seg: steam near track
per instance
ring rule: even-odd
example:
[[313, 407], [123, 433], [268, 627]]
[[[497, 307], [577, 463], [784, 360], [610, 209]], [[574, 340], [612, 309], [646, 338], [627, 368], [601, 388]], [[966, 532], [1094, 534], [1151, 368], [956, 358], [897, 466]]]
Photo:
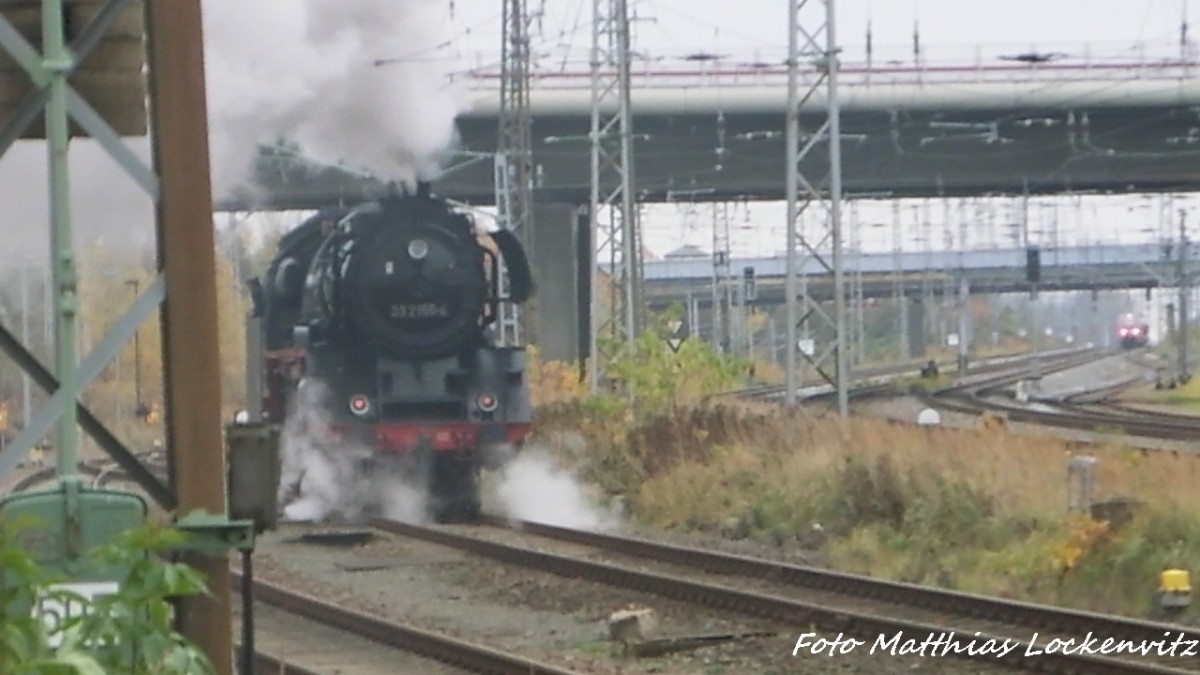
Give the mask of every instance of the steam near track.
[[[418, 476], [382, 470], [365, 475], [356, 469], [371, 457], [371, 449], [328, 440], [329, 416], [323, 402], [328, 393], [322, 382], [308, 381], [298, 391], [296, 412], [287, 419], [282, 436], [282, 464], [279, 500], [285, 519], [301, 521], [357, 521], [367, 512], [381, 513], [386, 518], [416, 523], [426, 520], [428, 496]], [[594, 531], [615, 530], [620, 516], [600, 506], [589, 488], [545, 451], [527, 448], [493, 477], [492, 488], [487, 495], [488, 508], [508, 518]]]
[[420, 522], [424, 516], [427, 497], [414, 478], [387, 471], [364, 473], [358, 469], [372, 454], [371, 450], [331, 438], [328, 407], [323, 403], [329, 391], [321, 382], [309, 380], [298, 391], [295, 412], [286, 419], [281, 440], [282, 461], [279, 500], [285, 519], [309, 521], [336, 520], [355, 521], [369, 510], [404, 522]]
[[494, 509], [510, 519], [535, 522], [592, 531], [603, 531], [615, 529], [619, 522], [619, 516], [599, 506], [585, 484], [555, 462], [549, 454], [535, 449], [527, 449], [507, 465], [499, 478], [495, 493], [496, 504]]

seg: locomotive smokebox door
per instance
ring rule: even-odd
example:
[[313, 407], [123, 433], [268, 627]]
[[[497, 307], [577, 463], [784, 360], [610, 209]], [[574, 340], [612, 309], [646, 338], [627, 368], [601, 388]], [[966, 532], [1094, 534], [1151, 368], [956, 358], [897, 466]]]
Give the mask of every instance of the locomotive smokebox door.
[[265, 423], [232, 424], [226, 427], [228, 473], [229, 517], [235, 520], [253, 520], [257, 532], [276, 528], [278, 514], [277, 491], [280, 480], [280, 425]]

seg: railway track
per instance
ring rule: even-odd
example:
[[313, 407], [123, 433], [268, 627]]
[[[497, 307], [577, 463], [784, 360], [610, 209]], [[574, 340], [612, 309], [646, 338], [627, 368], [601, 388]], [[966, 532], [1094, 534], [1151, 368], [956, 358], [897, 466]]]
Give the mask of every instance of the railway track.
[[[1112, 402], [1111, 396], [1136, 382], [1131, 380], [1075, 394], [1061, 401], [1040, 401], [1033, 405], [1023, 404], [1000, 394], [1004, 388], [1025, 377], [1022, 373], [943, 389], [923, 396], [926, 403], [940, 409], [969, 414], [1000, 413], [1009, 420], [1045, 426], [1101, 433], [1119, 433], [1135, 437], [1164, 440], [1193, 440], [1200, 434], [1200, 418], [1176, 413], [1137, 409]], [[1063, 370], [1083, 364], [1066, 359], [1053, 364], [1045, 372]]]
[[[873, 382], [874, 378], [892, 377], [917, 372], [926, 364], [912, 362], [879, 366], [855, 370], [851, 376], [858, 381], [851, 391], [861, 397], [868, 391], [890, 383], [884, 382]], [[785, 392], [785, 385], [762, 385], [728, 392], [717, 396], [732, 396], [745, 399], [768, 399], [780, 397]], [[815, 379], [799, 384], [802, 389], [825, 386], [826, 382], [821, 379]], [[947, 360], [937, 362], [938, 368], [950, 368], [954, 362]], [[996, 358], [1018, 358], [1018, 355]]]
[[[255, 600], [292, 615], [316, 623], [357, 640], [367, 640], [386, 647], [393, 655], [370, 653], [364, 649], [338, 649], [332, 659], [328, 646], [345, 644], [345, 637], [325, 636], [319, 641], [325, 675], [336, 672], [361, 674], [376, 673], [380, 675], [396, 673], [397, 653], [412, 654], [468, 672], [487, 673], [499, 675], [579, 675], [573, 671], [425, 629], [390, 621], [342, 607], [309, 594], [277, 584], [255, 580], [252, 587]], [[240, 574], [235, 572], [235, 586], [242, 582]], [[430, 668], [417, 666], [420, 672], [429, 672]]]
[[[1034, 355], [1024, 355], [1000, 358], [969, 371], [965, 381], [918, 395], [926, 405], [941, 410], [971, 415], [998, 414], [1011, 421], [1106, 434], [1116, 433], [1156, 440], [1190, 440], [1200, 436], [1200, 417], [1181, 413], [1140, 408], [1112, 400], [1112, 395], [1134, 384], [1132, 380], [1087, 391], [1065, 400], [1052, 402], [1040, 401], [1034, 406], [1019, 403], [1009, 396], [1000, 395], [1003, 389], [1027, 377], [1027, 368]], [[1097, 350], [1072, 349], [1038, 354], [1043, 375], [1081, 366], [1097, 359]], [[901, 394], [891, 382], [872, 382], [851, 389], [851, 397], [855, 399], [881, 398]], [[763, 387], [739, 392], [742, 397], [760, 400], [779, 398], [783, 389], [779, 387]], [[831, 392], [821, 392], [806, 397], [811, 401], [833, 398]], [[980, 381], [977, 377], [998, 374]]]
[[[896, 395], [898, 391], [893, 380], [878, 381], [877, 379], [916, 373], [921, 365], [900, 364], [867, 369], [854, 373], [855, 378], [859, 380], [849, 390], [850, 398], [859, 400]], [[990, 358], [976, 364], [967, 371], [966, 378], [1007, 371], [1026, 366], [1035, 356], [1027, 352]], [[729, 394], [747, 400], [772, 400], [782, 398], [786, 387], [779, 385], [772, 385], [734, 391]], [[1092, 350], [1075, 348], [1043, 353], [1035, 358], [1052, 359]], [[830, 399], [837, 393], [832, 391], [821, 391], [808, 394], [804, 399], [815, 401]], [[939, 368], [946, 369], [954, 367], [954, 361], [938, 362]], [[804, 385], [809, 388], [822, 382], [812, 382]]]
[[[487, 535], [469, 535], [462, 531], [376, 519], [370, 525], [386, 532], [446, 546], [507, 563], [570, 578], [587, 580], [717, 609], [750, 615], [795, 627], [797, 636], [813, 627], [850, 634], [887, 651], [890, 639], [899, 634], [905, 640], [953, 634], [978, 646], [991, 639], [994, 645], [1013, 645], [1007, 653], [961, 651], [952, 655], [1031, 670], [1060, 673], [1177, 675], [1200, 672], [1200, 659], [1183, 653], [1192, 641], [1200, 646], [1200, 632], [1189, 628], [984, 597], [643, 540], [528, 523], [519, 524], [521, 534], [589, 547], [610, 555], [637, 558], [638, 564], [594, 560], [594, 555], [562, 555], [524, 542], [518, 546]], [[1149, 640], [1180, 640], [1174, 654], [1160, 658], [1052, 649], [1056, 639], [1071, 639], [1076, 647], [1090, 635], [1097, 639], [1091, 649], [1098, 649], [1106, 639], [1128, 640], [1137, 645]]]

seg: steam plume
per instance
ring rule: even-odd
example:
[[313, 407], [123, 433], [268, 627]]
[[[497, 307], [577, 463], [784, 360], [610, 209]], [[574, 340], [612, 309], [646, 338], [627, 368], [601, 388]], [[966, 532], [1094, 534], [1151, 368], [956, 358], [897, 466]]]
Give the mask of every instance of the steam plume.
[[256, 145], [286, 138], [297, 142], [306, 156], [319, 161], [364, 168], [385, 179], [410, 181], [434, 175], [440, 154], [448, 150], [454, 135], [453, 119], [462, 106], [445, 80], [451, 63], [441, 59], [437, 46], [445, 42], [444, 3], [428, 0], [211, 0], [205, 3], [206, 55], [212, 135], [214, 188], [219, 199], [247, 181]]
[[318, 381], [308, 380], [297, 391], [294, 411], [287, 417], [281, 437], [281, 478], [278, 495], [279, 504], [284, 505], [284, 517], [289, 520], [314, 521], [334, 520], [356, 521], [366, 512], [379, 513], [389, 518], [411, 522], [421, 522], [427, 515], [428, 499], [420, 472], [401, 472], [401, 467], [373, 457], [373, 451], [330, 433], [330, 419], [327, 406], [328, 388]]
[[579, 529], [598, 531], [614, 529], [619, 525], [617, 516], [597, 506], [580, 482], [567, 471], [558, 466], [550, 456], [535, 449], [526, 449], [504, 468], [496, 492], [496, 497], [506, 516], [515, 520], [524, 520]]

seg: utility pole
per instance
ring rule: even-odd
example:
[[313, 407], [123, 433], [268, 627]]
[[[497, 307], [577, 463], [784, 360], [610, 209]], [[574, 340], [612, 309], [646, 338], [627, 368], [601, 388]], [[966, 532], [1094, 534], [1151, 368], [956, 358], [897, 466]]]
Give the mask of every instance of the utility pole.
[[[1029, 222], [1029, 187], [1027, 178], [1023, 178], [1022, 211], [1022, 240], [1027, 252], [1037, 251], [1037, 271], [1033, 276], [1028, 278], [1030, 285], [1029, 319], [1028, 321], [1032, 354], [1030, 365], [1030, 380], [1036, 383], [1040, 383], [1042, 372], [1040, 341], [1040, 324], [1038, 314], [1038, 283], [1040, 279], [1040, 248], [1035, 249], [1030, 239]], [[1034, 267], [1027, 262], [1027, 267]], [[1036, 254], [1027, 253], [1027, 256]]]
[[899, 350], [898, 361], [908, 358], [910, 354], [908, 316], [908, 300], [904, 282], [901, 275], [903, 235], [899, 201], [893, 201], [892, 205], [893, 227], [892, 241], [893, 257], [893, 299], [898, 315]]
[[712, 221], [714, 266], [714, 328], [718, 337], [716, 343], [720, 353], [731, 354], [736, 352], [732, 329], [734, 325], [734, 308], [732, 300], [731, 272], [732, 266], [730, 228], [728, 209], [728, 202], [716, 201], [713, 205]]
[[[212, 202], [200, 0], [150, 0], [147, 4], [150, 102], [154, 164], [160, 179], [156, 213], [159, 264], [165, 281], [166, 300], [161, 311], [165, 402], [170, 480], [176, 494], [180, 514], [202, 509], [213, 515], [226, 513], [225, 459], [220, 404], [220, 374], [213, 366], [219, 362], [217, 326], [210, 318], [217, 315]], [[181, 631], [204, 650], [220, 675], [232, 672], [231, 577], [227, 555], [208, 556], [189, 552], [182, 559], [205, 575], [210, 593], [180, 599], [178, 620]]]
[[724, 248], [720, 246], [715, 212], [714, 211], [712, 229], [712, 251], [711, 302], [710, 316], [712, 325], [711, 334], [712, 347], [719, 353], [723, 353], [724, 349], [722, 314], [721, 310], [723, 277], [722, 269], [724, 264]]
[[[842, 241], [841, 194], [840, 112], [837, 87], [839, 52], [836, 37], [835, 0], [825, 0], [823, 13], [815, 2], [811, 11], [801, 12], [811, 6], [807, 0], [789, 0], [788, 102], [786, 116], [787, 161], [786, 166], [787, 221], [786, 300], [787, 339], [786, 382], [786, 402], [790, 405], [796, 401], [797, 389], [796, 357], [798, 323], [820, 318], [833, 327], [833, 339], [822, 349], [815, 349], [810, 360], [826, 380], [836, 388], [839, 415], [848, 416], [848, 377], [846, 339], [846, 313]], [[796, 277], [809, 259], [814, 259], [833, 274], [834, 292], [832, 317], [806, 290], [802, 295], [803, 315], [798, 315]], [[803, 147], [800, 143], [800, 105], [821, 89], [825, 94], [825, 119], [815, 132], [807, 135]], [[800, 164], [821, 141], [827, 142], [829, 172], [826, 180], [813, 181], [802, 174]], [[825, 206], [828, 212], [820, 236], [812, 238], [796, 230], [800, 214], [815, 203]], [[815, 65], [818, 80], [802, 94], [800, 90], [801, 60]], [[832, 249], [830, 262], [822, 254], [826, 244]], [[823, 32], [825, 44], [817, 42]]]
[[1190, 370], [1188, 362], [1188, 329], [1190, 321], [1189, 304], [1191, 291], [1190, 274], [1188, 267], [1188, 242], [1186, 230], [1186, 213], [1185, 209], [1179, 209], [1179, 242], [1177, 260], [1178, 305], [1179, 303], [1177, 340], [1178, 380], [1180, 384], [1186, 384], [1190, 379]]
[[[29, 284], [28, 279], [29, 269], [27, 265], [21, 268], [20, 275], [21, 310], [22, 315], [21, 332], [22, 344], [29, 345], [29, 313], [30, 309], [29, 296]], [[29, 374], [23, 371], [22, 376], [22, 427], [28, 427], [31, 416], [31, 384]]]
[[[135, 330], [134, 335], [134, 368], [135, 390], [135, 404], [134, 409], [136, 417], [144, 418], [148, 412], [142, 397], [140, 369], [141, 362], [140, 351], [140, 330]], [[139, 281], [135, 279], [126, 280], [126, 285], [131, 286], [135, 302], [139, 294]]]
[[[502, 38], [501, 89], [498, 136], [499, 144], [494, 167], [497, 212], [500, 226], [514, 232], [522, 239], [531, 261], [537, 259], [536, 243], [533, 239], [533, 215], [532, 192], [533, 169], [531, 131], [530, 88], [530, 32], [531, 19], [526, 10], [526, 0], [504, 0]], [[515, 303], [501, 301], [498, 309], [501, 346], [514, 346], [535, 340], [536, 300], [531, 297], [523, 309]], [[507, 298], [509, 290], [507, 268], [500, 265], [500, 285], [502, 298]]]
[[642, 260], [634, 175], [630, 58], [631, 42], [627, 0], [593, 0], [593, 28], [591, 56], [591, 153], [590, 226], [597, 263], [601, 259], [600, 252], [607, 248], [610, 264], [611, 316], [600, 317], [600, 292], [592, 292], [592, 302], [589, 370], [592, 392], [598, 391], [606, 357], [598, 352], [600, 334], [609, 332], [615, 343], [633, 344], [640, 331]]

